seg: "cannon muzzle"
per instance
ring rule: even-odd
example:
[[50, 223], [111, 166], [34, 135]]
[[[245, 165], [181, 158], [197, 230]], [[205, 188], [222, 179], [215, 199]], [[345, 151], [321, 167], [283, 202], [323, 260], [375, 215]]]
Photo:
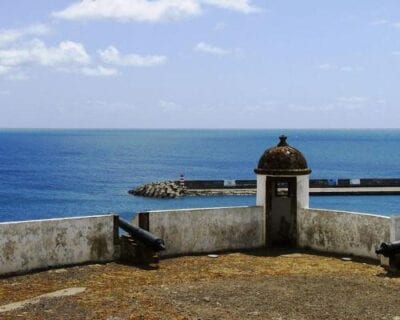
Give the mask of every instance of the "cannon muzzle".
[[392, 257], [397, 254], [400, 254], [400, 241], [396, 241], [391, 243], [389, 242], [385, 242], [381, 243], [380, 247], [379, 247], [375, 250], [376, 254], [378, 254], [382, 255], [386, 257]]
[[143, 229], [132, 225], [127, 221], [121, 218], [119, 218], [119, 227], [121, 228], [130, 234], [132, 238], [140, 242], [149, 247], [156, 252], [165, 250], [166, 249], [164, 241], [161, 239], [156, 237], [152, 234], [146, 230]]

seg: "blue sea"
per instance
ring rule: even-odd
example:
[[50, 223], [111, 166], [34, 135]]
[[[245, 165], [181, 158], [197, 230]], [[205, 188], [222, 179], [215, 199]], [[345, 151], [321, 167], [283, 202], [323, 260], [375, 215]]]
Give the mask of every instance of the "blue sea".
[[[381, 177], [400, 178], [400, 130], [7, 130], [0, 130], [0, 221], [7, 221], [74, 216], [115, 212], [129, 219], [136, 213], [144, 210], [198, 207], [255, 205], [255, 196], [193, 197], [166, 200], [135, 197], [128, 194], [128, 190], [143, 183], [161, 180], [177, 180], [182, 173], [186, 179], [256, 179], [253, 171], [259, 158], [265, 149], [277, 144], [279, 134], [287, 134], [289, 143], [304, 153], [312, 170], [312, 178], [376, 178]], [[335, 209], [392, 215], [400, 215], [400, 196], [332, 196], [328, 197], [311, 197], [311, 207]]]

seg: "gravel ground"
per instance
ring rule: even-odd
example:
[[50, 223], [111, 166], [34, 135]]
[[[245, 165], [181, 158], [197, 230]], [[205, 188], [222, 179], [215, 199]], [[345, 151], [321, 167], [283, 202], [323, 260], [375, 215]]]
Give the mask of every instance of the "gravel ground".
[[400, 320], [400, 278], [390, 276], [379, 266], [368, 261], [342, 261], [340, 257], [324, 256], [309, 252], [263, 251], [222, 254], [215, 258], [204, 256], [182, 257], [162, 260], [157, 267], [137, 267], [114, 263], [103, 265], [91, 265], [39, 272], [27, 275], [0, 279], [0, 306], [32, 298], [58, 290], [84, 286], [87, 290], [74, 296], [55, 298], [42, 298], [39, 302], [11, 311], [0, 313], [0, 319], [101, 319], [110, 320], [143, 319], [270, 319], [278, 320], [325, 319], [381, 319]]

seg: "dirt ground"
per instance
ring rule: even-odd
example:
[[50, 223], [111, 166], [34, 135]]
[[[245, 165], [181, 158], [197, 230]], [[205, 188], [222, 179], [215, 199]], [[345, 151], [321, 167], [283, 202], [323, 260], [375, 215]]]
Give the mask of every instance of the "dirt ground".
[[115, 263], [83, 266], [52, 270], [25, 275], [0, 279], [0, 308], [5, 305], [62, 289], [85, 286], [86, 291], [70, 297], [54, 298], [42, 298], [39, 302], [9, 312], [0, 312], [0, 319], [97, 319], [114, 320], [137, 319], [257, 319], [291, 320], [310, 319], [383, 319], [400, 320], [400, 278], [388, 275], [380, 266], [367, 261], [343, 261], [340, 257], [323, 256], [310, 252], [291, 252], [281, 251], [258, 251], [222, 254], [215, 258], [204, 256], [182, 257], [162, 260], [157, 268], [132, 266]]

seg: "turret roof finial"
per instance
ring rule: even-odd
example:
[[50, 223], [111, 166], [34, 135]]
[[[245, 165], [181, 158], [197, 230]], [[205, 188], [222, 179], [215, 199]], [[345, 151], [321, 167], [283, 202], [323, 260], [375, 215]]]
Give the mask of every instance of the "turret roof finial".
[[287, 137], [288, 136], [282, 135], [279, 137], [280, 141], [277, 146], [279, 147], [288, 146], [288, 145], [287, 141], [286, 143]]

